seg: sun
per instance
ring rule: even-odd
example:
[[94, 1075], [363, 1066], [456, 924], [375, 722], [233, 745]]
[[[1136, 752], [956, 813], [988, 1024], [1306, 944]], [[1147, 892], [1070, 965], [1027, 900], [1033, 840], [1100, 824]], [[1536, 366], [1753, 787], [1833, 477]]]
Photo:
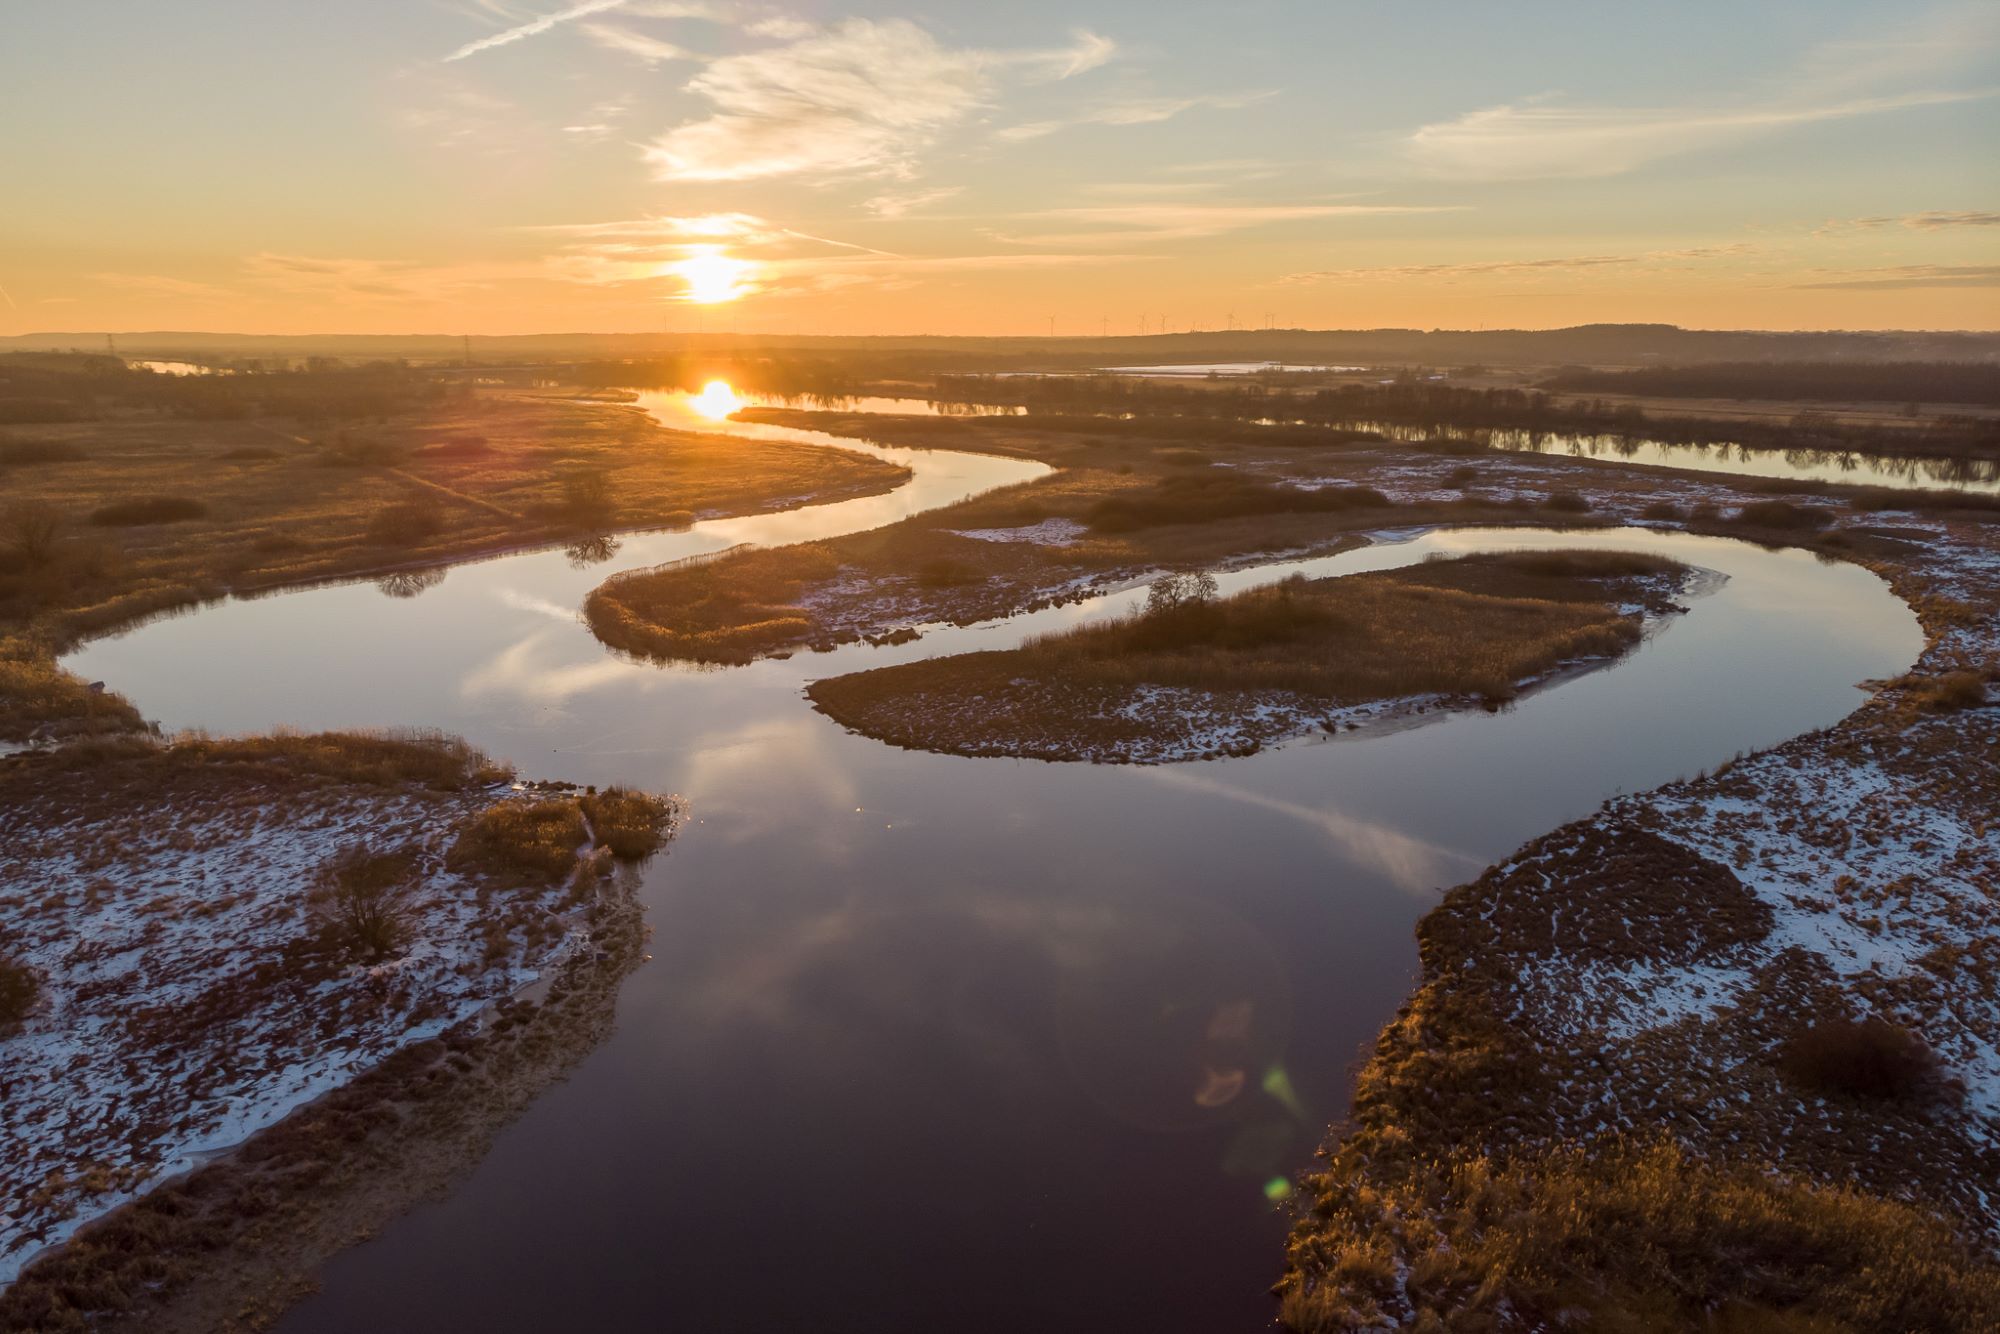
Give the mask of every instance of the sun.
[[668, 271], [688, 284], [684, 299], [697, 304], [712, 304], [732, 301], [746, 294], [743, 282], [753, 267], [749, 262], [729, 256], [719, 247], [699, 247], [687, 258], [668, 266]]
[[688, 406], [701, 416], [710, 420], [719, 421], [725, 419], [745, 405], [728, 382], [719, 379], [707, 382], [699, 393], [689, 397]]

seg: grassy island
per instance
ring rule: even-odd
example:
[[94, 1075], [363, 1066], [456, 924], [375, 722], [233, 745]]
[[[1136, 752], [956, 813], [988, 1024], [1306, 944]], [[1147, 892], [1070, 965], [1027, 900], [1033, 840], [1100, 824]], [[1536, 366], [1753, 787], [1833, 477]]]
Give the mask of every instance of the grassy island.
[[1670, 561], [1633, 554], [1555, 551], [1482, 555], [1312, 582], [1302, 577], [1221, 599], [1207, 575], [1169, 576], [1153, 584], [1145, 608], [1126, 618], [1043, 636], [1018, 649], [944, 657], [821, 680], [807, 692], [819, 709], [853, 729], [900, 745], [955, 753], [1144, 762], [1251, 750], [1282, 736], [1414, 711], [1499, 704], [1558, 671], [1611, 661], [1638, 643], [1645, 614], [1665, 612], [1686, 569]]

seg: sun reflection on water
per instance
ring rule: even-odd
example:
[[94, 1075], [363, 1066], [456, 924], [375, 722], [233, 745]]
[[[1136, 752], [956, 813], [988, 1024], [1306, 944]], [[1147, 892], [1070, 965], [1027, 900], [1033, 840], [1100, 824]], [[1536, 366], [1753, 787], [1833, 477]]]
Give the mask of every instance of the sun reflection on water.
[[687, 405], [701, 416], [714, 421], [724, 420], [744, 406], [743, 401], [726, 380], [708, 380], [698, 394], [690, 395], [687, 400]]

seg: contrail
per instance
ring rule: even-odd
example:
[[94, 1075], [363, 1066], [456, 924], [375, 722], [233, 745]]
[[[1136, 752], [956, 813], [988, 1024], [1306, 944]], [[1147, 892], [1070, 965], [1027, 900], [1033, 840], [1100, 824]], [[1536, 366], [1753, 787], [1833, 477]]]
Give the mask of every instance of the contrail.
[[4, 287], [0, 285], [0, 299], [4, 299], [11, 310], [18, 312], [18, 306]]
[[470, 42], [444, 57], [444, 63], [455, 62], [485, 50], [513, 43], [547, 31], [563, 23], [620, 7], [627, 0], [585, 0], [568, 9], [544, 16], [496, 34]]

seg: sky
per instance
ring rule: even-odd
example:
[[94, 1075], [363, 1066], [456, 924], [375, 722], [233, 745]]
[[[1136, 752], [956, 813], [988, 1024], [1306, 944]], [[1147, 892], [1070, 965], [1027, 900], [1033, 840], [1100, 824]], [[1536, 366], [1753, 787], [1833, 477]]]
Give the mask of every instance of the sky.
[[766, 333], [1118, 334], [1250, 327], [1536, 328], [1600, 321], [1659, 321], [1706, 328], [2000, 328], [2000, 1], [1708, 0], [1641, 6], [1575, 0], [1230, 0], [988, 0], [975, 4], [632, 0], [0, 0], [0, 334], [63, 330], [493, 333], [696, 330]]

